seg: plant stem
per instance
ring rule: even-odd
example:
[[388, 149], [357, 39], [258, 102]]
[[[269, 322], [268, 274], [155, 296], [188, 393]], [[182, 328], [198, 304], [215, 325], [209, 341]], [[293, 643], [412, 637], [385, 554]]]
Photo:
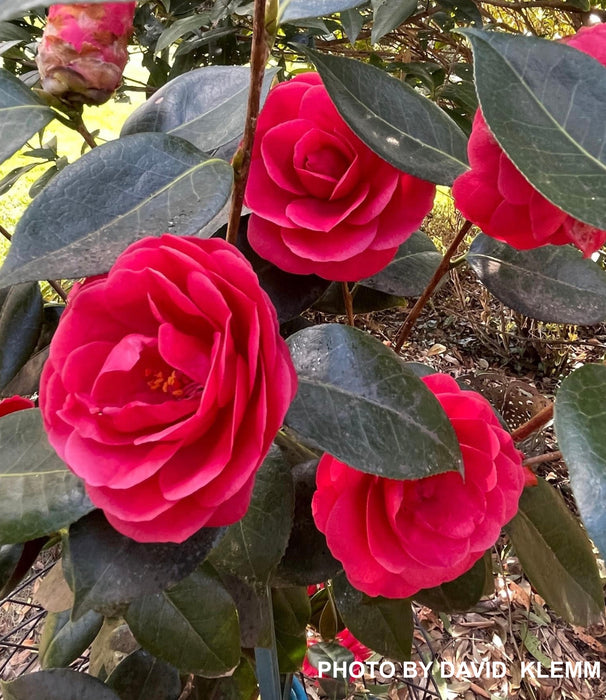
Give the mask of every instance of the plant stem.
[[520, 442], [536, 431], [537, 431], [552, 419], [553, 415], [554, 406], [553, 403], [543, 409], [528, 421], [511, 433], [514, 442]]
[[448, 272], [451, 261], [458, 247], [473, 224], [467, 220], [463, 225], [446, 252], [440, 264], [434, 273], [426, 288], [409, 313], [406, 319], [400, 328], [396, 337], [394, 348], [395, 352], [399, 352], [409, 335], [421, 312], [432, 295], [443, 276]]
[[90, 148], [93, 149], [97, 147], [97, 144], [93, 136], [89, 131], [84, 123], [81, 114], [79, 118], [76, 122], [76, 129]]
[[529, 466], [556, 461], [562, 458], [562, 454], [559, 450], [547, 453], [525, 459], [523, 463], [525, 466]]
[[[67, 294], [58, 281], [47, 280], [48, 283], [59, 297], [65, 302], [67, 303]], [[0, 224], [0, 234], [10, 241], [12, 240], [12, 235]]]
[[347, 318], [348, 324], [353, 327], [355, 324], [354, 320], [353, 303], [353, 298], [349, 286], [349, 282], [342, 282], [342, 291]]
[[252, 147], [260, 106], [260, 100], [265, 68], [269, 52], [265, 22], [266, 0], [254, 0], [253, 31], [251, 54], [251, 68], [250, 85], [244, 134], [242, 142], [234, 158], [234, 184], [226, 239], [228, 243], [236, 244], [247, 179], [250, 166]]

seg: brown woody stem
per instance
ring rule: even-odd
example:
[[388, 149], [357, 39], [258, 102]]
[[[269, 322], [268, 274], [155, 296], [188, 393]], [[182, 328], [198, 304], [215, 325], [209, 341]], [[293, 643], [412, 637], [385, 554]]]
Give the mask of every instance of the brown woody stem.
[[93, 149], [97, 147], [97, 144], [93, 136], [89, 131], [86, 126], [81, 116], [80, 116], [76, 123], [76, 129], [90, 148]]
[[523, 463], [526, 466], [531, 466], [548, 462], [557, 461], [562, 458], [562, 454], [559, 450], [547, 453], [525, 459]]
[[260, 100], [265, 68], [269, 52], [265, 22], [266, 0], [254, 0], [254, 6], [252, 46], [251, 51], [251, 67], [250, 86], [247, 110], [245, 129], [242, 142], [234, 158], [234, 183], [226, 239], [228, 243], [236, 244], [247, 179], [250, 165], [253, 142], [260, 106]]
[[447, 250], [440, 264], [434, 273], [426, 288], [409, 313], [406, 319], [400, 328], [396, 337], [394, 348], [395, 352], [399, 352], [410, 333], [423, 309], [434, 292], [438, 284], [442, 278], [449, 270], [451, 261], [458, 247], [473, 224], [469, 221], [466, 221], [461, 228]]
[[[67, 302], [67, 294], [58, 281], [47, 280], [48, 283], [60, 298], [65, 302]], [[0, 234], [10, 241], [12, 240], [12, 235], [0, 224]]]
[[354, 317], [353, 304], [353, 298], [349, 286], [349, 282], [342, 282], [342, 291], [346, 313], [347, 317], [348, 325], [353, 326], [355, 325]]
[[552, 419], [553, 415], [554, 406], [551, 404], [544, 408], [528, 421], [511, 433], [514, 442], [519, 442], [527, 438], [527, 437], [541, 428]]

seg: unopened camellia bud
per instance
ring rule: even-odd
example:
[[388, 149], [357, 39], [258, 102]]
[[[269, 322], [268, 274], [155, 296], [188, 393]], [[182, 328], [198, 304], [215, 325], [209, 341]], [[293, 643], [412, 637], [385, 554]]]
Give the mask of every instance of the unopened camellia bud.
[[82, 104], [100, 105], [106, 102], [120, 84], [123, 71], [128, 59], [128, 42], [132, 33], [136, 2], [112, 2], [108, 3], [56, 4], [50, 7], [46, 26], [36, 59], [44, 91], [66, 102], [77, 105]]

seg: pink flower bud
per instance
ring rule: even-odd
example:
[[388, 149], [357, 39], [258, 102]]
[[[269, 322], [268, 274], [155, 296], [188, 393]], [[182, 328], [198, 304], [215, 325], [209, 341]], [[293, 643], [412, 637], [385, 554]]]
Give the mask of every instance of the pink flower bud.
[[107, 101], [121, 83], [123, 71], [128, 59], [127, 44], [132, 33], [136, 2], [114, 2], [110, 3], [89, 3], [73, 5], [56, 4], [50, 7], [47, 24], [40, 44], [36, 61], [39, 69], [43, 88], [46, 92], [64, 101], [74, 104], [89, 104], [100, 105]]

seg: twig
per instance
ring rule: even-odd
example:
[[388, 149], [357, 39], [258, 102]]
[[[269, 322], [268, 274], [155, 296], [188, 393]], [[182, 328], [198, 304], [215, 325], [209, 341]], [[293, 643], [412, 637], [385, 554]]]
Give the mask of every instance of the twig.
[[81, 114], [76, 122], [76, 129], [90, 148], [93, 149], [97, 147], [97, 144], [93, 136], [89, 131], [84, 123]]
[[251, 54], [251, 67], [250, 84], [245, 129], [242, 142], [234, 159], [234, 187], [232, 193], [231, 206], [226, 237], [228, 243], [236, 244], [245, 191], [250, 165], [253, 142], [260, 106], [260, 100], [265, 68], [269, 52], [265, 24], [265, 0], [254, 0], [253, 31]]
[[348, 325], [353, 326], [355, 325], [354, 319], [353, 302], [353, 298], [349, 286], [348, 282], [342, 282], [342, 291], [344, 302], [346, 312], [347, 316]]
[[[57, 294], [63, 301], [67, 303], [67, 294], [58, 281], [47, 280], [48, 283]], [[12, 240], [12, 235], [0, 224], [0, 234], [10, 241]]]
[[190, 697], [194, 687], [195, 678], [194, 674], [189, 674], [185, 685], [178, 699], [179, 700], [186, 700]]
[[424, 292], [414, 305], [398, 332], [395, 342], [394, 349], [396, 353], [400, 351], [404, 343], [408, 337], [417, 319], [442, 278], [449, 269], [450, 262], [458, 247], [473, 224], [467, 220], [463, 225], [446, 252], [440, 264], [434, 273]]
[[562, 454], [559, 450], [547, 453], [525, 459], [523, 463], [525, 466], [529, 466], [556, 461], [562, 458]]
[[543, 409], [528, 421], [511, 433], [514, 442], [520, 442], [525, 439], [534, 432], [540, 429], [552, 419], [554, 407], [553, 403]]

